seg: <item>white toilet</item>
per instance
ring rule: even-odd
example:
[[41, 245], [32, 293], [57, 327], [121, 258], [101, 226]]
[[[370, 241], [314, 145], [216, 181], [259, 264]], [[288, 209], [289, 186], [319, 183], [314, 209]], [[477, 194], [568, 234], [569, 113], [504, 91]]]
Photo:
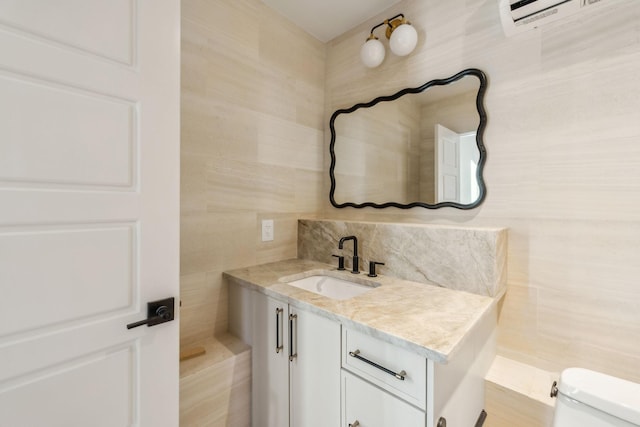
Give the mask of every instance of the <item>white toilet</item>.
[[635, 383], [600, 373], [580, 368], [570, 368], [562, 371], [557, 388], [555, 381], [550, 395], [557, 397], [552, 427], [640, 427], [640, 384]]

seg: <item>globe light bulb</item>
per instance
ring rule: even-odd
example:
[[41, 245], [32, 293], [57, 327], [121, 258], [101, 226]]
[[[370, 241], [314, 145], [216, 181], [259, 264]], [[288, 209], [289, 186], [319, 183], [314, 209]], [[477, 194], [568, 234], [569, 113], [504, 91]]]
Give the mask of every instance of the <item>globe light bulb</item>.
[[392, 33], [389, 42], [391, 51], [398, 56], [405, 56], [411, 53], [415, 49], [417, 42], [417, 32], [413, 26], [407, 22], [395, 28]]
[[369, 38], [361, 48], [360, 54], [361, 60], [364, 65], [369, 68], [374, 68], [380, 65], [383, 61], [385, 57], [385, 49], [383, 44], [376, 38]]

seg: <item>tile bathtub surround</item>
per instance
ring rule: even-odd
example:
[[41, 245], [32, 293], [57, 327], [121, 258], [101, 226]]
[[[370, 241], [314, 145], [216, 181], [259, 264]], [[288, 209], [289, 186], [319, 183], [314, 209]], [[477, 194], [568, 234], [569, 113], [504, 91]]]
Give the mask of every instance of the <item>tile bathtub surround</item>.
[[338, 250], [338, 242], [341, 237], [353, 235], [357, 236], [361, 272], [368, 273], [369, 261], [385, 262], [384, 266], [377, 266], [378, 273], [416, 282], [433, 284], [452, 289], [493, 297], [500, 295], [506, 289], [506, 276], [507, 230], [503, 228], [477, 227], [460, 227], [436, 225], [383, 223], [301, 219], [298, 223], [298, 257], [338, 265], [332, 254], [345, 255], [345, 263], [350, 269], [353, 252], [353, 241], [346, 242], [343, 250]]

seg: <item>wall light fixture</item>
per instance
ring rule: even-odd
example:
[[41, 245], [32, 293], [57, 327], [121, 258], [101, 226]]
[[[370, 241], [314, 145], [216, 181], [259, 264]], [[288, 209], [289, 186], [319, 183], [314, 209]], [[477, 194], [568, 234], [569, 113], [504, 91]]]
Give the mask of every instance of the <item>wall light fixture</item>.
[[361, 59], [364, 65], [370, 68], [374, 68], [380, 65], [383, 61], [385, 57], [385, 47], [374, 34], [374, 30], [386, 24], [386, 30], [385, 34], [389, 42], [390, 48], [393, 53], [398, 56], [405, 56], [411, 53], [415, 49], [417, 42], [417, 32], [413, 26], [405, 18], [403, 14], [399, 14], [386, 20], [372, 28], [370, 34], [360, 52]]

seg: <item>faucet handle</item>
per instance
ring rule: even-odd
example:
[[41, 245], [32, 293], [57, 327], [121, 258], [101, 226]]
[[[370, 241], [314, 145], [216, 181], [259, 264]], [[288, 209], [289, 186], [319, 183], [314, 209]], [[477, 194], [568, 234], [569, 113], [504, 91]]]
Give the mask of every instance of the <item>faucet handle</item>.
[[385, 265], [385, 264], [381, 262], [371, 261], [369, 263], [369, 272], [368, 277], [377, 277], [376, 270], [376, 265]]
[[338, 266], [337, 270], [345, 270], [344, 261], [344, 256], [338, 255], [333, 254], [332, 256], [338, 258]]

